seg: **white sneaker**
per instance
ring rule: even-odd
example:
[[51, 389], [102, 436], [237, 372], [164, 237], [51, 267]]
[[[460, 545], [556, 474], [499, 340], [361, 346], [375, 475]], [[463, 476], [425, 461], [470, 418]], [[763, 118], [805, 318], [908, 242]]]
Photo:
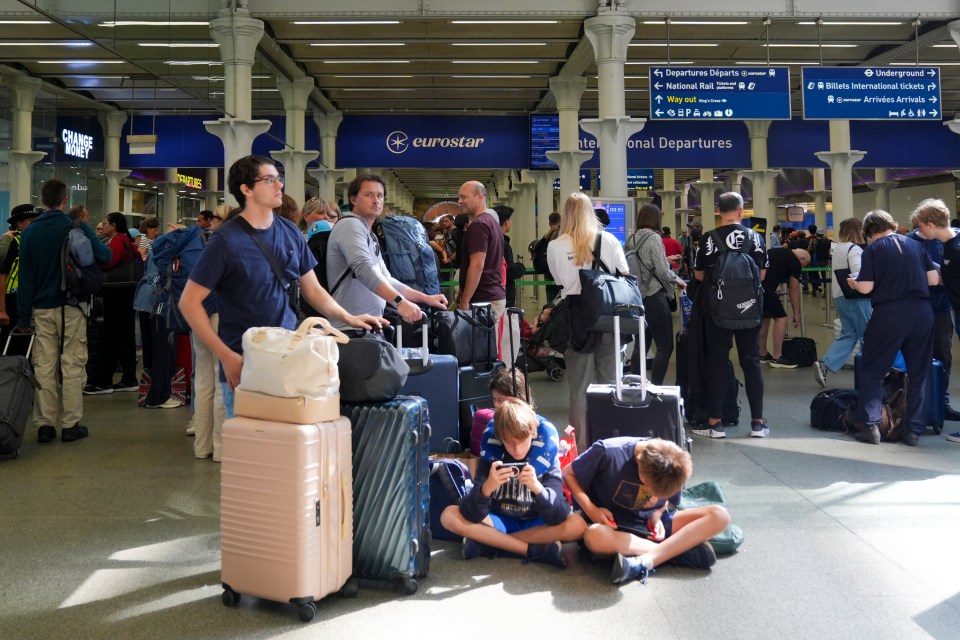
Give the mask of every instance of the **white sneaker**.
[[693, 429], [692, 433], [696, 435], [704, 436], [715, 439], [722, 439], [726, 437], [723, 426], [720, 424], [714, 425], [704, 424], [702, 425], [697, 425], [697, 428]]
[[186, 436], [195, 436], [195, 428], [193, 424], [192, 423], [187, 427], [185, 432]]
[[814, 374], [816, 382], [824, 389], [827, 375], [827, 369], [825, 365], [822, 361], [818, 361], [814, 363]]
[[765, 420], [759, 424], [751, 423], [751, 428], [750, 437], [760, 438], [764, 438], [768, 437], [769, 433], [769, 429]]
[[148, 408], [154, 408], [169, 409], [178, 408], [182, 406], [181, 402], [173, 397], [169, 398], [161, 404], [157, 405], [147, 405]]

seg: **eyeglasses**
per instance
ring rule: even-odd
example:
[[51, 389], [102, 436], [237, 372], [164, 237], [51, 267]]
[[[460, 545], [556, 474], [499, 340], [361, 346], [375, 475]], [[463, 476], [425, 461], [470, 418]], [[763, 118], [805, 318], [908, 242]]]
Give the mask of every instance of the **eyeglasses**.
[[283, 184], [283, 179], [279, 176], [267, 176], [265, 177], [260, 177], [255, 179], [254, 182], [263, 182], [269, 186], [273, 186], [277, 184]]

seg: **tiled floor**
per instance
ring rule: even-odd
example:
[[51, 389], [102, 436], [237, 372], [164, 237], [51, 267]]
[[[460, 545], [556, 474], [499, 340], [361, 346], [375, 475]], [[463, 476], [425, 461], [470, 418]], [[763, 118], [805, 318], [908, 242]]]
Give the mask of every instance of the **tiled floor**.
[[[183, 436], [188, 411], [136, 409], [134, 393], [86, 398], [86, 420], [92, 435], [82, 442], [38, 445], [31, 433], [19, 460], [0, 462], [0, 639], [262, 638], [397, 638], [454, 637], [671, 638], [960, 638], [960, 447], [930, 432], [916, 449], [893, 443], [869, 447], [842, 435], [812, 431], [808, 418], [809, 399], [818, 391], [811, 369], [766, 370], [766, 412], [773, 436], [766, 440], [750, 439], [745, 425], [731, 430], [726, 442], [694, 438], [695, 481], [714, 479], [724, 486], [733, 520], [745, 530], [746, 541], [737, 554], [720, 560], [711, 572], [662, 567], [645, 586], [635, 583], [618, 588], [608, 583], [609, 565], [592, 565], [572, 544], [567, 547], [571, 567], [562, 570], [505, 559], [463, 561], [456, 544], [435, 542], [430, 574], [414, 596], [364, 588], [356, 599], [330, 598], [321, 603], [314, 623], [301, 624], [293, 607], [245, 598], [238, 609], [226, 609], [220, 602], [218, 535], [219, 466], [193, 458], [190, 438]], [[561, 425], [565, 420], [566, 386], [532, 375], [540, 411]], [[821, 300], [805, 298], [808, 329], [823, 353], [829, 343]], [[852, 387], [852, 372], [830, 377], [829, 386]]]

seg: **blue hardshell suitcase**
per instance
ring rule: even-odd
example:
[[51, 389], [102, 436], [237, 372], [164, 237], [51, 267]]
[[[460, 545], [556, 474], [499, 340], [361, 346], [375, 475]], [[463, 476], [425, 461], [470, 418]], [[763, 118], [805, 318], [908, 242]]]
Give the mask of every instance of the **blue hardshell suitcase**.
[[400, 390], [400, 395], [424, 397], [428, 404], [430, 415], [430, 452], [443, 453], [459, 451], [460, 432], [458, 410], [458, 401], [460, 390], [457, 359], [455, 355], [429, 354], [428, 347], [427, 331], [422, 331], [423, 345], [418, 349], [403, 349], [402, 344], [402, 328], [397, 326], [398, 344], [410, 369], [407, 380]]
[[[932, 427], [936, 434], [941, 434], [945, 420], [945, 391], [943, 365], [939, 360], [933, 359], [930, 371], [928, 373], [929, 382], [928, 387], [928, 399], [929, 411], [927, 424]], [[854, 364], [854, 388], [859, 389], [860, 366], [862, 354], [858, 353], [855, 357]], [[902, 360], [902, 356], [898, 353], [896, 364]]]
[[351, 421], [353, 440], [354, 555], [354, 575], [362, 582], [388, 582], [397, 585], [410, 594], [417, 592], [419, 578], [425, 577], [429, 571], [430, 551], [429, 450], [430, 425], [427, 401], [419, 397], [399, 396], [393, 400], [382, 403], [343, 403], [340, 410]]

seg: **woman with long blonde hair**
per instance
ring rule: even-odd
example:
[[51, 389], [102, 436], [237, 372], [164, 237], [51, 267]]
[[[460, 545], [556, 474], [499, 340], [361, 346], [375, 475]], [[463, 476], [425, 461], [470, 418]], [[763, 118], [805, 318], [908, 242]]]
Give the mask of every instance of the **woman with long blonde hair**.
[[[580, 295], [580, 269], [591, 269], [595, 258], [612, 273], [628, 273], [629, 269], [621, 244], [617, 238], [602, 228], [598, 221], [590, 197], [576, 191], [566, 199], [561, 217], [559, 236], [548, 244], [547, 258], [550, 271], [561, 290], [561, 298]], [[592, 443], [586, 422], [586, 390], [590, 383], [614, 383], [615, 357], [612, 334], [592, 333], [585, 336], [571, 335], [569, 347], [565, 354], [569, 391], [569, 423], [576, 429], [579, 449], [584, 451]], [[600, 255], [594, 256], [598, 233], [600, 237]]]

